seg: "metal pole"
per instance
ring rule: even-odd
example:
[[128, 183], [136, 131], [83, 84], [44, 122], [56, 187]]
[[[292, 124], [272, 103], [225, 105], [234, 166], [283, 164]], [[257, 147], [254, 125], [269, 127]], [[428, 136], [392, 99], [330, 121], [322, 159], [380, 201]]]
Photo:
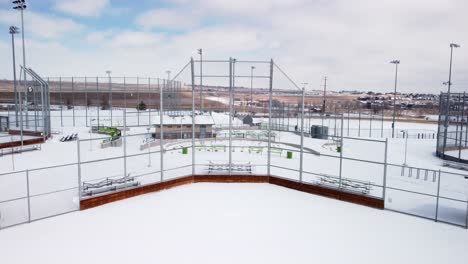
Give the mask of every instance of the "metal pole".
[[80, 202], [82, 198], [81, 185], [81, 163], [80, 146], [80, 140], [78, 136], [77, 141], [77, 158], [78, 164], [77, 162], [78, 170], [78, 192], [79, 200]]
[[[342, 187], [342, 176], [343, 152], [344, 139], [343, 136], [343, 115], [342, 117], [341, 136], [340, 145], [341, 149], [340, 150], [340, 156], [339, 173], [339, 189], [343, 188]], [[335, 135], [336, 137], [336, 134]]]
[[395, 121], [396, 115], [396, 97], [397, 87], [398, 71], [398, 67], [399, 61], [397, 64], [395, 61], [395, 67], [396, 65], [395, 72], [395, 77], [394, 90], [393, 107], [393, 113], [392, 130], [392, 138], [394, 138]]
[[[25, 43], [24, 36], [24, 25], [23, 8], [21, 8], [21, 19], [22, 31], [21, 29], [22, 36], [22, 40], [23, 60], [23, 66], [25, 70], [27, 68], [26, 63]], [[24, 81], [25, 98], [26, 112], [26, 125], [27, 129], [29, 127], [28, 114], [28, 95], [26, 79], [26, 72], [24, 71], [23, 81]]]
[[127, 139], [126, 141], [127, 136], [127, 132], [126, 109], [124, 109], [123, 112], [124, 137], [123, 139], [124, 141], [124, 176], [127, 176]]
[[[459, 159], [461, 159], [462, 142], [463, 134], [463, 121], [465, 116], [464, 115], [464, 111], [466, 99], [466, 94], [464, 91], [463, 96], [463, 102], [461, 108], [461, 113], [462, 111], [461, 117], [462, 118], [458, 120], [460, 123], [460, 127], [461, 125], [460, 132], [459, 146]], [[466, 131], [466, 126], [465, 129]]]
[[85, 112], [85, 120], [86, 118], [85, 123], [87, 127], [88, 125], [88, 105], [87, 88], [87, 77], [84, 77], [85, 83], [85, 105], [86, 103]]
[[148, 113], [148, 120], [149, 124], [147, 125], [151, 126], [151, 105], [150, 107], [151, 99], [150, 101], [151, 97], [151, 80], [149, 76], [148, 78], [148, 92], [149, 90], [148, 99], [148, 103], [147, 107]]
[[59, 77], [59, 85], [60, 101], [60, 105], [61, 103], [60, 110], [61, 126], [62, 128], [63, 126], [63, 100], [62, 96], [63, 98], [62, 91], [62, 79], [63, 78]]
[[112, 95], [112, 82], [111, 78], [113, 78], [110, 76], [110, 72], [108, 73], [109, 89], [109, 97], [110, 113], [110, 126], [114, 125], [113, 124], [113, 115], [112, 110], [113, 112]]
[[270, 61], [270, 66], [269, 87], [269, 110], [268, 131], [268, 138], [267, 167], [267, 175], [270, 176], [271, 174], [271, 141], [272, 121], [271, 117], [272, 113], [272, 99], [273, 79], [273, 71], [274, 63], [272, 58]]
[[233, 108], [233, 92], [235, 81], [235, 59], [229, 58], [230, 64], [230, 77], [229, 98], [229, 175], [232, 175], [232, 128]]
[[[191, 59], [191, 71], [192, 91], [192, 175], [195, 175], [195, 161], [196, 163], [195, 156], [195, 80], [194, 65], [194, 61], [192, 57]], [[200, 91], [200, 100], [202, 99], [202, 97], [201, 90]], [[200, 76], [200, 83], [202, 82]], [[201, 107], [202, 106], [201, 101], [200, 101]], [[201, 56], [201, 51], [200, 53], [200, 58]], [[201, 84], [200, 86], [200, 90], [201, 89]], [[201, 75], [201, 71], [200, 69], [200, 73]]]
[[[139, 106], [140, 103], [139, 86], [139, 77], [137, 77], [137, 82], [136, 86], [137, 92], [137, 105]], [[139, 107], [137, 109], [137, 126], [141, 125], [140, 124], [140, 107]]]
[[[202, 49], [199, 49], [200, 59], [200, 110], [203, 111], [203, 100], [202, 96], [203, 88], [203, 58], [202, 53], [203, 53]], [[193, 71], [192, 69], [192, 73], [194, 73]]]
[[30, 197], [30, 191], [29, 174], [29, 169], [27, 169], [26, 172], [26, 176], [27, 192], [27, 197], [28, 213], [28, 221], [30, 224], [31, 220], [31, 214]]
[[327, 77], [325, 77], [324, 80], [324, 87], [323, 102], [322, 113], [325, 113], [326, 111], [326, 93], [327, 81]]
[[163, 126], [163, 87], [166, 83], [167, 82], [163, 81], [163, 85], [159, 85], [159, 78], [158, 80], [158, 85], [160, 89], [160, 166], [161, 182], [163, 181], [164, 177], [164, 153]]
[[[12, 38], [12, 49], [13, 67], [14, 86], [15, 108], [15, 120], [17, 129], [19, 127], [18, 116], [18, 95], [17, 88], [16, 69], [15, 51], [15, 47], [14, 36], [15, 32], [14, 30], [12, 31], [10, 26], [10, 31]], [[13, 29], [17, 29], [15, 26]]]
[[358, 137], [360, 137], [361, 123], [361, 111], [359, 111], [358, 116], [359, 116], [358, 123]]
[[124, 97], [124, 105], [126, 109], [127, 107], [127, 96], [126, 81], [126, 77], [123, 77], [123, 81]]
[[437, 190], [436, 205], [435, 220], [437, 223], [438, 219], [439, 202], [440, 197], [440, 193], [441, 177], [441, 170], [439, 170], [438, 185]]
[[304, 107], [305, 87], [302, 88], [301, 101], [301, 132], [300, 155], [299, 182], [302, 182], [303, 172], [303, 159], [304, 135]]
[[75, 102], [74, 87], [74, 77], [72, 77], [72, 100], [73, 108], [72, 112], [73, 116], [73, 127], [75, 127]]
[[386, 194], [387, 178], [387, 174], [388, 150], [388, 138], [386, 138], [385, 140], [385, 144], [384, 161], [384, 166], [383, 183], [383, 191], [382, 198], [384, 202], [384, 206], [385, 204]]
[[148, 150], [148, 167], [151, 167], [151, 149], [150, 134], [150, 127], [148, 127], [147, 130], [148, 134], [147, 134]]
[[251, 66], [251, 82], [250, 97], [251, 97], [250, 100], [251, 98], [250, 103], [250, 112], [252, 113], [253, 97], [253, 72], [255, 68], [255, 66]]
[[100, 99], [101, 99], [99, 92], [99, 79], [100, 78], [96, 77], [96, 88], [98, 100], [97, 115], [97, 126], [99, 130], [100, 122], [100, 108], [99, 110], [101, 101]]

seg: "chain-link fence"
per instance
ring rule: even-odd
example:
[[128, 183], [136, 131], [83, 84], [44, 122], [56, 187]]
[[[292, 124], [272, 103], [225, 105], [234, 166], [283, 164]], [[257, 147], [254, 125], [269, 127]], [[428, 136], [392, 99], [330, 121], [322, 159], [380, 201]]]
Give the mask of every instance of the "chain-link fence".
[[[230, 60], [204, 61], [202, 75], [201, 62], [192, 60], [170, 81], [144, 78], [123, 78], [118, 81], [114, 78], [61, 78], [50, 80], [50, 86], [61, 91], [52, 101], [59, 100], [59, 105], [68, 105], [64, 101], [71, 100], [72, 110], [57, 109], [53, 129], [62, 130], [42, 148], [43, 156], [28, 160], [27, 169], [0, 174], [0, 229], [78, 210], [80, 201], [88, 198], [193, 175], [271, 175], [306, 184], [384, 200], [387, 209], [456, 225], [467, 227], [468, 175], [392, 164], [388, 160], [388, 140], [373, 139], [373, 128], [366, 132], [368, 136], [351, 133], [349, 114], [307, 113], [304, 101], [304, 89], [298, 87], [274, 61], [238, 61]], [[84, 90], [83, 95], [74, 94], [75, 89]], [[78, 101], [87, 105], [80, 108], [74, 105]], [[113, 93], [100, 94], [113, 88]], [[110, 108], [102, 108], [104, 100]], [[55, 161], [55, 166], [44, 166]]]

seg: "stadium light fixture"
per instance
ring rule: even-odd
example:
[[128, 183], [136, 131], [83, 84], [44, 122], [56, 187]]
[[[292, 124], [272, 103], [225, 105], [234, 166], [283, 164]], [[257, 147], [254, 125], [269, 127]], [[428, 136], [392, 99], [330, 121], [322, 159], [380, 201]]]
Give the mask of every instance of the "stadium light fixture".
[[393, 139], [395, 135], [394, 132], [395, 128], [396, 110], [396, 98], [397, 88], [398, 70], [398, 65], [400, 64], [400, 60], [393, 60], [389, 62], [395, 65], [395, 74], [394, 89], [393, 108], [392, 128], [392, 137]]

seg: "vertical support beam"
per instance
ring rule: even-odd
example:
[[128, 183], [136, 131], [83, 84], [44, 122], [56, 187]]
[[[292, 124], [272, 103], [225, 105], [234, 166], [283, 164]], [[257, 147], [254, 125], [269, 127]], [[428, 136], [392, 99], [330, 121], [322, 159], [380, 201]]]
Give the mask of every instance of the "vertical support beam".
[[148, 125], [151, 126], [151, 104], [150, 106], [151, 100], [151, 81], [149, 76], [148, 78], [148, 93], [149, 91], [148, 98], [148, 102], [147, 106], [148, 114]]
[[[191, 76], [192, 96], [192, 175], [195, 175], [195, 161], [196, 163], [195, 156], [195, 78], [194, 65], [194, 61], [192, 57], [191, 59]], [[201, 90], [200, 92], [200, 100], [201, 98]]]
[[274, 63], [272, 58], [270, 61], [270, 66], [269, 87], [269, 113], [268, 118], [269, 116], [268, 125], [268, 138], [267, 167], [267, 175], [271, 177], [271, 141], [272, 121], [272, 99], [273, 79], [273, 71]]
[[110, 126], [113, 126], [113, 112], [112, 95], [112, 78], [109, 73], [109, 99], [110, 115]]
[[358, 137], [360, 137], [361, 125], [361, 112], [359, 109], [359, 117], [358, 121], [359, 119], [358, 124]]
[[30, 195], [30, 191], [29, 174], [29, 169], [27, 169], [26, 172], [26, 176], [27, 192], [27, 197], [28, 213], [28, 221], [30, 224], [31, 220], [31, 210]]
[[229, 135], [229, 149], [228, 147], [229, 155], [229, 175], [233, 174], [232, 173], [232, 128], [233, 108], [233, 89], [235, 81], [234, 82], [235, 74], [235, 66], [234, 62], [232, 58], [229, 58], [230, 66], [229, 64], [230, 74], [230, 78], [229, 95], [229, 131], [228, 129]]
[[123, 112], [124, 134], [123, 138], [124, 142], [124, 176], [127, 176], [127, 127], [126, 112], [126, 108], [124, 108]]
[[76, 143], [77, 141], [77, 157], [78, 181], [78, 193], [79, 201], [83, 200], [82, 199], [81, 182], [82, 177], [81, 176], [81, 162], [80, 145], [80, 140], [78, 136]]
[[304, 113], [305, 91], [305, 87], [302, 88], [301, 99], [301, 128], [300, 151], [300, 155], [299, 182], [302, 182], [303, 180], [303, 157], [304, 151], [303, 153], [304, 141]]
[[72, 112], [73, 116], [73, 127], [75, 127], [75, 102], [74, 87], [74, 77], [72, 77], [72, 84], [71, 88], [72, 92], [72, 102], [73, 108]]
[[[139, 86], [139, 77], [137, 77], [137, 82], [136, 86], [137, 94], [137, 105], [141, 104], [140, 103]], [[140, 124], [140, 110], [138, 106], [137, 113], [137, 126], [141, 125]]]
[[97, 125], [98, 129], [100, 125], [100, 108], [101, 100], [99, 92], [99, 79], [100, 78], [96, 77], [96, 93], [98, 101], [97, 110]]
[[62, 79], [63, 78], [59, 77], [59, 89], [60, 103], [61, 107], [60, 108], [60, 115], [61, 123], [61, 127], [63, 127], [63, 103], [62, 86]]
[[383, 189], [382, 198], [384, 202], [384, 206], [385, 204], [386, 195], [387, 179], [388, 155], [388, 138], [385, 139], [385, 144], [384, 161], [384, 165], [383, 182]]
[[347, 135], [349, 138], [350, 126], [350, 107], [348, 104], [348, 115], [347, 130]]
[[124, 108], [127, 108], [127, 95], [126, 82], [126, 78], [124, 75], [123, 80], [123, 85], [124, 101]]
[[[340, 144], [340, 156], [339, 173], [339, 188], [341, 191], [342, 185], [342, 180], [343, 156], [344, 145], [343, 128], [344, 119], [343, 121], [343, 114], [341, 117], [341, 132], [340, 139], [341, 137]], [[336, 116], [335, 117], [336, 119]], [[336, 134], [335, 135], [336, 137]]]
[[382, 105], [382, 111], [381, 126], [381, 138], [383, 138], [383, 134], [384, 122], [384, 109]]
[[436, 204], [435, 221], [436, 223], [438, 220], [438, 213], [439, 205], [440, 193], [441, 177], [441, 170], [439, 170], [438, 177], [438, 184], [437, 191]]
[[86, 107], [85, 108], [85, 120], [86, 118], [85, 123], [87, 128], [88, 126], [88, 105], [87, 88], [87, 77], [84, 77], [85, 83], [85, 103]]
[[[460, 108], [461, 110], [461, 118], [456, 121], [460, 122], [460, 128], [459, 145], [459, 153], [458, 157], [459, 159], [463, 158], [461, 156], [462, 145], [463, 133], [463, 121], [465, 117], [464, 114], [464, 110], [466, 99], [466, 92], [464, 92], [463, 95], [463, 102]], [[465, 129], [466, 131], [466, 126]]]
[[164, 143], [163, 124], [163, 86], [166, 84], [164, 80], [163, 81], [163, 85], [159, 85], [159, 78], [158, 80], [158, 85], [160, 89], [160, 166], [161, 182], [163, 181], [164, 177]]

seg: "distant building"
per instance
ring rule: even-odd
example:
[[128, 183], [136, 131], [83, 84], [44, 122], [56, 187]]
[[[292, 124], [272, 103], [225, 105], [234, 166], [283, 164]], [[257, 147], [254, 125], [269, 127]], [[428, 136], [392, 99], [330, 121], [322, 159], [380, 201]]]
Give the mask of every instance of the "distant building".
[[[173, 117], [167, 116], [163, 116], [163, 135], [164, 139], [185, 139], [192, 138], [192, 116], [177, 116]], [[213, 129], [214, 121], [210, 115], [196, 115], [195, 118], [195, 138], [211, 138], [215, 136]], [[158, 117], [154, 125], [155, 129], [155, 133], [152, 134], [153, 138], [159, 139], [161, 132], [161, 127], [160, 122]]]

